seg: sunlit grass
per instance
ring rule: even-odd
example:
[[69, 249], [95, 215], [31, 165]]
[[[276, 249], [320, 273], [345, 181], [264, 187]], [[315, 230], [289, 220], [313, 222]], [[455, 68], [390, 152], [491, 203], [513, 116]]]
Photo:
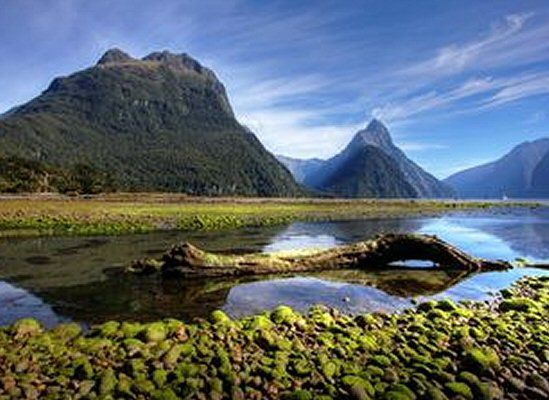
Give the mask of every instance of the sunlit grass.
[[191, 198], [179, 195], [163, 194], [114, 194], [88, 198], [73, 198], [50, 196], [7, 197], [0, 199], [0, 236], [18, 236], [55, 234], [84, 235], [139, 233], [169, 229], [194, 230], [206, 230], [277, 225], [299, 220], [309, 221], [438, 214], [456, 210], [470, 210], [514, 206], [538, 206], [530, 203], [475, 202], [399, 200], [344, 200], [322, 199], [264, 199], [242, 198]]

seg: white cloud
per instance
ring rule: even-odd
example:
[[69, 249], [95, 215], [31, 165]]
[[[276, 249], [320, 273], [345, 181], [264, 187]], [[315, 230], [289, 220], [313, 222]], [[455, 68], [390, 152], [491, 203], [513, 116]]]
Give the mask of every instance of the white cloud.
[[432, 111], [460, 100], [489, 91], [494, 90], [494, 82], [492, 78], [487, 78], [471, 79], [466, 81], [458, 87], [450, 89], [444, 92], [431, 91], [397, 101], [394, 101], [375, 108], [371, 111], [373, 116], [388, 121], [398, 121], [428, 111]]
[[[498, 26], [494, 28], [483, 38], [463, 44], [452, 44], [439, 49], [434, 57], [405, 68], [400, 72], [407, 76], [428, 76], [431, 80], [433, 77], [451, 75], [462, 72], [465, 68], [475, 67], [484, 62], [493, 63], [489, 55], [495, 52], [499, 53], [508, 49], [512, 49], [517, 43], [516, 37], [514, 40], [515, 44], [510, 46], [510, 41], [513, 37], [520, 36], [527, 21], [533, 17], [533, 13], [507, 15], [505, 18], [505, 22], [502, 26]], [[509, 61], [518, 62], [523, 62], [527, 60], [523, 59], [510, 59], [510, 57], [506, 57], [502, 60], [506, 67], [509, 65]], [[527, 50], [528, 55], [535, 55], [529, 50], [531, 47], [531, 43], [526, 43], [527, 46], [522, 48]], [[548, 31], [543, 28], [542, 33]]]
[[496, 93], [485, 101], [484, 105], [488, 107], [494, 107], [498, 106], [527, 97], [543, 94], [549, 94], [549, 73], [544, 73], [546, 74], [530, 75], [522, 80], [516, 80], [512, 83], [501, 87]]
[[266, 109], [242, 114], [238, 117], [240, 122], [247, 126], [258, 135], [265, 146], [274, 153], [300, 158], [308, 158], [312, 157], [327, 158], [331, 157], [343, 148], [354, 134], [362, 126], [354, 124], [342, 125], [329, 124], [321, 125], [311, 125], [308, 121], [316, 116], [316, 112], [312, 110]]

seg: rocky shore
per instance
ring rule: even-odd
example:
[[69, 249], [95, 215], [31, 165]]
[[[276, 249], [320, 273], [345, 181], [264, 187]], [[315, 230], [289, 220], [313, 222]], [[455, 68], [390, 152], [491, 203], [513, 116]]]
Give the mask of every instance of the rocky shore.
[[489, 302], [454, 303], [448, 300], [425, 303], [399, 314], [369, 314], [352, 316], [322, 307], [312, 308], [308, 315], [301, 315], [282, 305], [272, 312], [234, 321], [221, 311], [213, 312], [209, 321], [201, 320], [188, 324], [175, 320], [165, 320], [146, 324], [111, 321], [84, 333], [78, 324], [62, 324], [46, 332], [36, 320], [26, 319], [0, 329], [0, 399], [126, 398], [131, 399], [302, 399], [545, 399], [549, 397], [549, 277], [524, 279]]

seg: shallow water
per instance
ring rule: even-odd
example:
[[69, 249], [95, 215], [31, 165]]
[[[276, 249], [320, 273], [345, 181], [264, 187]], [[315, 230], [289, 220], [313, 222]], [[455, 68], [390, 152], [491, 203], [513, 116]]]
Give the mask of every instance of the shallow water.
[[320, 303], [355, 313], [367, 311], [391, 311], [409, 307], [415, 302], [430, 298], [450, 297], [456, 300], [483, 300], [525, 275], [549, 274], [544, 270], [527, 268], [465, 276], [459, 273], [434, 270], [335, 271], [295, 276], [263, 277], [259, 279], [191, 281], [121, 275], [120, 270], [130, 259], [159, 256], [173, 243], [186, 240], [211, 251], [274, 251], [301, 248], [321, 248], [362, 240], [384, 232], [417, 232], [435, 234], [475, 255], [487, 258], [513, 260], [519, 257], [535, 262], [549, 262], [549, 209], [506, 210], [424, 218], [383, 219], [318, 223], [296, 223], [283, 227], [204, 233], [166, 232], [130, 236], [82, 238], [67, 237], [0, 239], [0, 325], [7, 324], [21, 317], [34, 316], [51, 325], [64, 320], [73, 320], [85, 323], [96, 323], [111, 319], [150, 320], [169, 316], [189, 320], [195, 317], [203, 317], [216, 308], [222, 308], [235, 317], [258, 312], [284, 304], [303, 310]]

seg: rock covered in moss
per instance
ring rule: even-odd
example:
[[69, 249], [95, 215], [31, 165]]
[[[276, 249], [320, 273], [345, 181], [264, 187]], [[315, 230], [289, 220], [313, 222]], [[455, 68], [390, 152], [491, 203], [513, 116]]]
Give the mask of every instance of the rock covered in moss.
[[35, 319], [31, 318], [27, 318], [17, 321], [13, 326], [13, 331], [15, 332], [15, 336], [18, 337], [34, 336], [42, 333], [43, 329], [42, 324]]
[[[354, 317], [323, 307], [315, 307], [305, 316], [283, 305], [269, 313], [233, 320], [221, 312], [212, 314], [210, 322], [202, 321], [188, 325], [172, 319], [148, 323], [110, 321], [84, 334], [76, 324], [63, 324], [45, 333], [37, 321], [23, 320], [0, 331], [0, 398], [152, 398], [245, 399], [249, 398], [376, 399], [457, 399], [548, 398], [547, 368], [548, 316], [549, 280], [530, 278], [516, 285], [508, 297], [495, 304], [476, 303], [462, 304], [435, 302], [396, 314], [366, 314]], [[502, 302], [526, 298], [533, 302], [527, 311], [501, 310]], [[437, 318], [428, 317], [435, 311]]]

